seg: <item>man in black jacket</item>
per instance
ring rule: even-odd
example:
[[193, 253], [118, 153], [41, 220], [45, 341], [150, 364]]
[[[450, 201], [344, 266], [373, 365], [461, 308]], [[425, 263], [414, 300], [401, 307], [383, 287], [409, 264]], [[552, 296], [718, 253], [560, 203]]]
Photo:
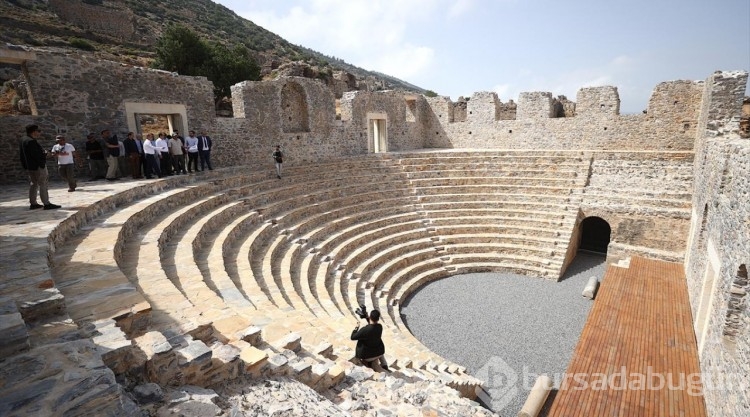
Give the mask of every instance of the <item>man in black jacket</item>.
[[212, 148], [212, 139], [208, 136], [202, 131], [200, 136], [198, 138], [198, 149], [201, 167], [201, 170], [205, 170], [207, 164], [209, 170], [213, 170], [210, 157]]
[[[46, 152], [36, 140], [41, 136], [41, 131], [37, 125], [28, 125], [26, 128], [26, 136], [22, 139], [20, 147], [20, 160], [23, 168], [27, 170], [30, 180], [29, 196], [30, 206], [31, 210], [42, 208], [46, 210], [51, 210], [60, 208], [60, 206], [50, 203], [48, 195], [48, 173], [46, 165]], [[43, 205], [37, 204], [37, 190], [39, 193]]]
[[372, 310], [367, 318], [368, 324], [364, 327], [360, 329], [358, 324], [351, 334], [351, 340], [357, 340], [355, 355], [365, 366], [371, 367], [376, 371], [381, 372], [388, 369], [387, 363], [384, 358], [385, 348], [381, 338], [383, 329], [382, 325], [378, 323], [381, 313], [377, 310]]

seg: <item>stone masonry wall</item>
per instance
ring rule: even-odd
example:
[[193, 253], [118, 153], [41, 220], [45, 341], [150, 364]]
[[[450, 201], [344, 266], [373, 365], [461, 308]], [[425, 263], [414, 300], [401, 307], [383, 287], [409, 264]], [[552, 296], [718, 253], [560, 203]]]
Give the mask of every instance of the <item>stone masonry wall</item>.
[[[729, 302], [735, 291], [733, 284], [742, 265], [746, 267], [750, 265], [750, 192], [750, 141], [741, 139], [711, 139], [705, 145], [706, 161], [696, 178], [694, 203], [695, 223], [692, 245], [689, 250], [686, 272], [694, 320], [697, 315], [703, 295], [703, 285], [709, 261], [707, 245], [710, 240], [718, 253], [720, 268], [717, 272], [718, 278], [715, 282], [708, 315], [707, 332], [701, 357], [701, 366], [704, 382], [707, 386], [705, 396], [710, 416], [734, 416], [747, 415], [750, 411], [750, 396], [747, 383], [750, 372], [750, 310], [747, 301], [738, 313], [740, 325], [736, 336], [731, 338], [724, 335], [730, 310]], [[702, 215], [704, 206], [708, 208], [705, 220]], [[726, 386], [727, 380], [735, 386]]]
[[[64, 132], [69, 141], [75, 146], [83, 142], [90, 131], [97, 134], [105, 128], [109, 129], [121, 139], [125, 138], [128, 128], [125, 112], [125, 102], [160, 103], [184, 103], [186, 107], [188, 124], [196, 130], [204, 128], [211, 133], [215, 119], [213, 100], [213, 85], [204, 77], [187, 77], [168, 72], [124, 65], [109, 61], [100, 60], [87, 55], [46, 52], [36, 60], [27, 63], [29, 83], [37, 104], [37, 114], [33, 116], [14, 117], [0, 116], [3, 127], [0, 131], [0, 149], [5, 151], [1, 157], [7, 169], [0, 173], [0, 183], [16, 182], [27, 178], [18, 161], [18, 140], [25, 135], [24, 126], [28, 124], [38, 124], [44, 133], [40, 142], [46, 149], [54, 145], [54, 136], [59, 132]], [[49, 168], [54, 167], [54, 161], [49, 161]]]
[[[749, 288], [740, 284], [741, 267], [750, 265], [750, 166], [750, 141], [739, 137], [735, 128], [748, 75], [744, 72], [717, 72], [707, 79], [697, 142], [700, 146], [696, 153], [693, 201], [693, 218], [686, 259], [685, 268], [694, 321], [703, 302], [708, 304], [706, 332], [700, 359], [708, 411], [711, 416], [737, 416], [750, 414], [750, 396], [747, 383], [750, 378], [750, 304], [746, 301]], [[709, 256], [716, 256], [712, 263], [718, 262], [717, 278], [712, 287], [703, 288], [710, 262]], [[713, 249], [714, 255], [709, 254], [709, 244]], [[737, 304], [737, 300], [745, 298], [745, 302]]]
[[128, 9], [121, 10], [99, 5], [86, 4], [80, 0], [47, 0], [51, 10], [57, 14], [65, 21], [71, 22], [80, 27], [90, 29], [101, 30], [114, 37], [128, 39], [133, 38], [136, 32], [135, 17], [132, 11]]

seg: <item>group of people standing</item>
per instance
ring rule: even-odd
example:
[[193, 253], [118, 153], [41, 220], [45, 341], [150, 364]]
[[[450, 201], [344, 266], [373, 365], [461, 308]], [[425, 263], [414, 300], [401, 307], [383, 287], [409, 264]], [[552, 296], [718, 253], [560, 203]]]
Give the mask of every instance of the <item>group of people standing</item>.
[[[89, 133], [84, 146], [91, 173], [91, 181], [102, 179], [113, 181], [119, 180], [120, 158], [124, 157], [130, 168], [133, 179], [160, 177], [202, 171], [207, 168], [212, 171], [211, 152], [213, 145], [211, 138], [202, 132], [198, 137], [192, 129], [184, 139], [176, 130], [171, 136], [160, 132], [156, 140], [153, 134], [148, 134], [145, 140], [131, 132], [127, 134], [127, 138], [121, 141], [107, 129], [100, 131], [101, 140], [97, 140], [95, 133]], [[41, 129], [36, 125], [28, 125], [25, 130], [27, 135], [21, 140], [19, 152], [21, 165], [28, 173], [30, 180], [29, 197], [30, 209], [57, 209], [61, 206], [49, 202], [47, 161], [50, 156], [57, 160], [60, 176], [68, 182], [68, 192], [74, 192], [77, 187], [77, 181], [75, 177], [76, 149], [63, 135], [57, 135], [50, 154], [37, 142], [41, 135]], [[37, 193], [43, 203], [38, 204]]]
[[[91, 181], [102, 179], [113, 181], [119, 180], [120, 157], [125, 157], [133, 179], [161, 177], [213, 169], [211, 162], [212, 139], [203, 132], [197, 137], [194, 130], [190, 130], [188, 137], [183, 137], [175, 130], [171, 136], [160, 132], [156, 137], [150, 133], [144, 139], [130, 131], [122, 142], [107, 129], [100, 131], [101, 140], [97, 140], [95, 133], [89, 133], [84, 146], [91, 173]], [[20, 146], [20, 162], [30, 177], [29, 199], [30, 209], [57, 209], [61, 207], [49, 201], [48, 190], [47, 151], [36, 141], [41, 135], [41, 129], [36, 125], [28, 125]], [[56, 143], [51, 150], [51, 156], [57, 160], [59, 174], [68, 184], [68, 191], [73, 192], [78, 188], [75, 175], [76, 149], [63, 135], [56, 135]], [[272, 154], [275, 166], [277, 178], [281, 179], [284, 155], [278, 144]], [[42, 204], [37, 202], [37, 192], [41, 198]]]
[[[207, 168], [213, 170], [211, 162], [212, 139], [203, 133], [199, 136], [195, 136], [195, 131], [189, 131], [189, 136], [183, 137], [175, 130], [171, 136], [161, 132], [156, 136], [150, 133], [143, 139], [140, 134], [128, 133], [126, 138], [121, 142], [107, 130], [101, 131], [102, 141], [98, 141], [94, 134], [89, 134], [85, 145], [93, 180], [104, 178], [111, 181], [117, 180], [119, 157], [124, 156], [129, 166], [131, 175], [135, 179], [160, 177], [203, 171]], [[200, 159], [200, 169], [197, 163]], [[105, 160], [105, 150], [107, 155]]]

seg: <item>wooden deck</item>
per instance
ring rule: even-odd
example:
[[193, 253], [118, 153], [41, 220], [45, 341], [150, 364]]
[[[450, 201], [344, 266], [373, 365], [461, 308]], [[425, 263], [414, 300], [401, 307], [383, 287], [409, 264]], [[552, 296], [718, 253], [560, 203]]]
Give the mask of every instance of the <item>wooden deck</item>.
[[609, 266], [563, 381], [551, 407], [548, 417], [596, 416], [617, 417], [679, 416], [684, 417], [702, 417], [707, 415], [699, 375], [700, 371], [697, 348], [683, 267], [679, 264], [633, 257], [629, 269]]

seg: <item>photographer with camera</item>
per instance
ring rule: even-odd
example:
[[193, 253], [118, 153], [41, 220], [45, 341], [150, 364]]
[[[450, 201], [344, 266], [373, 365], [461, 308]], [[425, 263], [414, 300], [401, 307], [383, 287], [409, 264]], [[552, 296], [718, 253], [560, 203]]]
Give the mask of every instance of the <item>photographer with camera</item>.
[[369, 367], [378, 372], [388, 371], [387, 363], [384, 357], [385, 349], [383, 342], [381, 338], [383, 329], [382, 325], [378, 323], [381, 313], [377, 310], [372, 310], [368, 316], [365, 305], [361, 305], [355, 312], [360, 318], [368, 321], [367, 325], [360, 329], [359, 322], [351, 335], [351, 340], [357, 340], [355, 355], [364, 365]]

